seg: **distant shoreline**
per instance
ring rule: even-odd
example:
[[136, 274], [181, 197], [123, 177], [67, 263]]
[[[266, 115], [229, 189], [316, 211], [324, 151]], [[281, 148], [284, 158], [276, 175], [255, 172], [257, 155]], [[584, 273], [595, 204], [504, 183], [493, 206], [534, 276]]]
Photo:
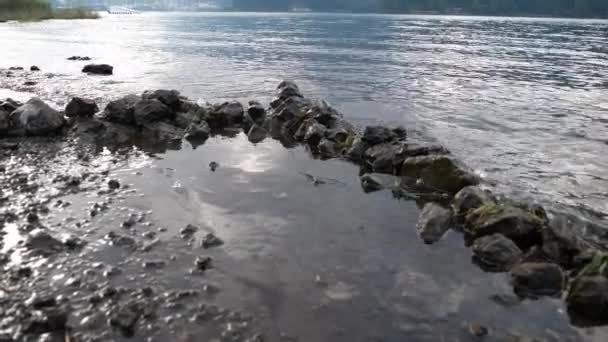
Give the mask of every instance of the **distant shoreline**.
[[529, 18], [552, 19], [580, 19], [603, 20], [608, 20], [608, 16], [598, 16], [594, 17], [578, 16], [557, 16], [538, 14], [524, 14], [526, 13], [504, 15], [461, 12], [432, 12], [418, 11], [406, 12], [384, 11], [318, 11], [314, 10], [308, 11], [263, 10], [239, 9], [222, 9], [214, 10], [206, 9], [204, 10], [137, 10], [143, 12], [164, 12], [205, 13], [280, 13], [291, 14], [342, 14], [365, 15], [408, 15], [431, 16], [443, 16], [466, 17], [485, 17], [508, 18]]

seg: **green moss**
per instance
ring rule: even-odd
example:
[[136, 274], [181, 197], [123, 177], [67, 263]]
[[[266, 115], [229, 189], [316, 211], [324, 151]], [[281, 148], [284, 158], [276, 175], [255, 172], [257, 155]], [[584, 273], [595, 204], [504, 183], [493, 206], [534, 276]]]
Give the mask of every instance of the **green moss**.
[[352, 147], [355, 140], [355, 138], [353, 135], [349, 135], [343, 142], [338, 142], [336, 145], [337, 150], [343, 152], [347, 151]]
[[593, 257], [589, 263], [584, 267], [580, 270], [579, 276], [588, 276], [599, 275], [608, 276], [608, 255], [603, 253], [597, 252]]
[[470, 210], [466, 216], [466, 220], [470, 222], [478, 220], [484, 220], [492, 216], [500, 214], [505, 209], [501, 205], [490, 202], [486, 202], [479, 207], [475, 209]]

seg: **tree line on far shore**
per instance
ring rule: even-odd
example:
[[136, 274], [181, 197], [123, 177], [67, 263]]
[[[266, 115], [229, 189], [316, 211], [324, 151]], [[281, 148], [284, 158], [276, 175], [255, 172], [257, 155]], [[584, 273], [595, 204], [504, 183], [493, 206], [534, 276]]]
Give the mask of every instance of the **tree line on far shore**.
[[85, 9], [71, 9], [53, 10], [47, 0], [0, 0], [0, 21], [16, 20], [21, 21], [33, 21], [51, 19], [89, 19], [98, 18], [97, 13], [89, 11]]
[[514, 15], [537, 16], [584, 17], [608, 17], [608, 0], [234, 0], [234, 8], [240, 10], [262, 10], [283, 11], [298, 8], [307, 8], [314, 10], [376, 12], [405, 13], [463, 14], [490, 15], [501, 15], [505, 16]]

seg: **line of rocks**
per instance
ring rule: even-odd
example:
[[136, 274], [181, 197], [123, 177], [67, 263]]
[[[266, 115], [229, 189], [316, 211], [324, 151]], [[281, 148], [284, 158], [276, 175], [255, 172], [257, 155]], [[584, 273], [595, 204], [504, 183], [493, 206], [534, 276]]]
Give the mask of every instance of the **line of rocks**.
[[[134, 145], [149, 149], [179, 148], [184, 138], [195, 147], [203, 143], [214, 133], [236, 133], [244, 131], [252, 143], [259, 143], [268, 137], [279, 140], [286, 147], [304, 144], [314, 156], [324, 159], [343, 158], [361, 166], [361, 183], [364, 191], [391, 190], [396, 196], [416, 199], [425, 204], [421, 212], [417, 228], [425, 243], [436, 243], [450, 229], [463, 232], [472, 249], [474, 262], [487, 271], [510, 272], [515, 292], [522, 297], [557, 296], [567, 293], [566, 299], [572, 319], [587, 324], [608, 323], [608, 259], [592, 245], [574, 235], [556, 220], [550, 221], [543, 207], [498, 198], [480, 186], [480, 179], [460, 163], [442, 146], [424, 143], [409, 138], [405, 129], [370, 126], [361, 130], [342, 118], [340, 113], [323, 100], [315, 101], [304, 97], [296, 83], [284, 81], [279, 84], [276, 97], [267, 109], [257, 101], [250, 101], [247, 108], [235, 101], [218, 104], [198, 104], [187, 99], [174, 90], [147, 91], [140, 95], [129, 95], [110, 102], [101, 112], [93, 100], [73, 98], [62, 114], [35, 97], [23, 105], [9, 99], [0, 102], [0, 136], [24, 136], [53, 134], [64, 132], [109, 148]], [[607, 262], [596, 267], [588, 266], [599, 258]]]

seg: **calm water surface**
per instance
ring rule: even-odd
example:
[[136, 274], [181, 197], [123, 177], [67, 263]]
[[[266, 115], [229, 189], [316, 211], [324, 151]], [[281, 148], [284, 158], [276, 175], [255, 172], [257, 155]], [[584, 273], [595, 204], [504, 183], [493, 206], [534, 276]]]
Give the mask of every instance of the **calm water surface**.
[[[506, 191], [552, 203], [568, 204], [588, 209], [601, 217], [608, 212], [607, 187], [608, 153], [608, 21], [584, 20], [313, 14], [231, 14], [151, 13], [131, 16], [108, 16], [96, 21], [53, 21], [38, 23], [0, 25], [0, 62], [3, 66], [35, 64], [69, 82], [58, 87], [51, 81], [35, 91], [60, 103], [75, 94], [106, 98], [150, 88], [167, 87], [176, 88], [188, 96], [213, 100], [227, 98], [268, 100], [278, 81], [283, 78], [297, 80], [308, 95], [328, 98], [351, 119], [363, 124], [380, 121], [428, 131], [490, 180], [494, 180]], [[80, 75], [81, 63], [68, 63], [65, 58], [72, 55], [86, 55], [115, 66], [115, 76], [103, 79]]]
[[[307, 95], [327, 98], [356, 124], [384, 123], [409, 127], [439, 140], [502, 191], [553, 205], [577, 207], [577, 212], [602, 222], [608, 210], [608, 76], [608, 21], [449, 17], [311, 14], [228, 14], [148, 13], [130, 16], [108, 16], [96, 21], [56, 21], [22, 24], [0, 24], [0, 67], [39, 65], [44, 73], [30, 77], [40, 83], [33, 87], [22, 87], [23, 79], [0, 79], [0, 94], [27, 97], [31, 91], [61, 106], [73, 95], [90, 96], [102, 102], [120, 95], [155, 88], [175, 88], [190, 97], [214, 101], [229, 99], [270, 101], [273, 89], [282, 78], [295, 79]], [[255, 325], [275, 341], [284, 333], [304, 341], [470, 341], [466, 326], [471, 321], [491, 327], [490, 341], [606, 341], [606, 328], [582, 329], [571, 327], [561, 300], [545, 299], [506, 305], [495, 297], [512, 295], [506, 274], [486, 274], [474, 266], [460, 236], [454, 232], [432, 247], [421, 244], [414, 229], [418, 209], [414, 202], [394, 200], [390, 192], [363, 194], [355, 166], [339, 161], [312, 161], [302, 148], [287, 150], [272, 140], [254, 147], [241, 135], [229, 142], [216, 138], [195, 150], [172, 151], [144, 167], [124, 171], [121, 180], [146, 194], [124, 200], [124, 206], [152, 211], [155, 225], [168, 227], [172, 237], [187, 223], [195, 223], [227, 240], [224, 247], [211, 252], [218, 265], [205, 279], [220, 284], [222, 289], [213, 301], [223, 306], [242, 308], [258, 317]], [[172, 266], [156, 275], [154, 282], [169, 288], [195, 288], [202, 280], [184, 275], [200, 251], [185, 247], [179, 238], [162, 238], [164, 243], [150, 255], [143, 255], [124, 267], [140, 273], [141, 258], [177, 256]], [[71, 55], [86, 55], [115, 66], [114, 77], [90, 77], [79, 72], [84, 63], [65, 61]], [[104, 215], [96, 225], [116, 228], [128, 213]], [[112, 263], [128, 258], [118, 249], [96, 256]], [[301, 173], [334, 180], [315, 188]], [[212, 174], [207, 166], [211, 160], [219, 160], [221, 168]], [[201, 329], [196, 336], [214, 337], [213, 329]]]

